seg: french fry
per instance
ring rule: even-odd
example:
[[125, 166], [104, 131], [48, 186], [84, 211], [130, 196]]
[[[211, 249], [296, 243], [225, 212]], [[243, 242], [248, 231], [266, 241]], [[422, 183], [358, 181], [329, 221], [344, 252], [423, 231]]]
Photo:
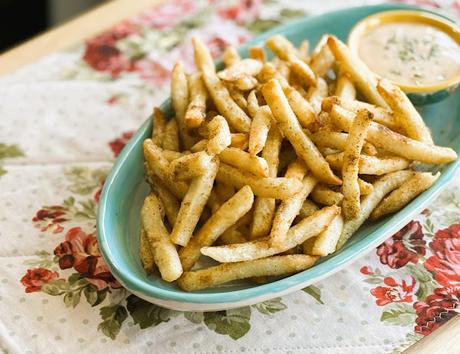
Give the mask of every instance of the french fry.
[[321, 77], [325, 76], [327, 72], [332, 66], [335, 61], [335, 57], [330, 50], [327, 44], [328, 35], [323, 35], [314, 50], [310, 60], [309, 65], [312, 70], [316, 75]]
[[359, 214], [355, 217], [344, 222], [344, 224], [341, 235], [337, 244], [337, 250], [343, 247], [345, 243], [364, 222], [369, 217], [371, 213], [384, 197], [393, 190], [399, 187], [413, 176], [414, 172], [406, 170], [390, 173], [382, 177], [373, 184], [374, 187], [373, 192], [363, 198], [361, 202], [361, 206]]
[[332, 253], [336, 250], [336, 246], [342, 231], [344, 222], [342, 215], [337, 215], [326, 229], [314, 239], [314, 243], [311, 252], [312, 255], [321, 256], [326, 256]]
[[195, 291], [229, 282], [234, 280], [254, 277], [271, 276], [280, 276], [298, 272], [312, 267], [318, 258], [306, 255], [288, 255], [286, 256], [276, 256], [268, 258], [245, 262], [218, 265], [205, 269], [194, 271], [185, 272], [183, 276], [178, 280], [178, 284], [183, 290], [190, 291]]
[[298, 48], [298, 55], [299, 59], [300, 59], [307, 63], [310, 61], [309, 50], [310, 45], [308, 40], [303, 40]]
[[[349, 134], [331, 130], [326, 128], [327, 129], [321, 129], [311, 135], [307, 130], [306, 134], [307, 133], [315, 144], [320, 147], [327, 147], [340, 150], [345, 150], [346, 146], [346, 142]], [[369, 155], [373, 155], [377, 154], [377, 150], [372, 144], [365, 142], [363, 146], [363, 152]], [[330, 163], [327, 157], [326, 160]]]
[[187, 78], [184, 70], [182, 62], [178, 61], [173, 68], [171, 82], [171, 95], [172, 105], [174, 109], [176, 117], [183, 146], [187, 149], [194, 144], [194, 140], [187, 128], [185, 120], [185, 116], [187, 109], [189, 97], [189, 94]]
[[163, 137], [165, 133], [166, 127], [166, 121], [164, 115], [162, 111], [159, 107], [154, 107], [152, 118], [153, 131], [152, 132], [152, 141], [157, 145], [161, 147], [162, 147]]
[[311, 193], [311, 199], [317, 203], [328, 206], [337, 205], [341, 204], [343, 198], [343, 194], [335, 191], [328, 187], [323, 184], [317, 184]]
[[218, 159], [214, 159], [205, 173], [201, 176], [193, 179], [183, 200], [177, 216], [176, 222], [172, 230], [170, 237], [174, 243], [185, 247], [189, 241], [196, 226], [212, 189], [215, 177], [219, 166]]
[[271, 231], [269, 236], [271, 245], [277, 246], [284, 243], [291, 225], [297, 215], [298, 215], [304, 201], [308, 196], [318, 181], [314, 176], [306, 176], [302, 181], [302, 188], [298, 193], [287, 199], [281, 202], [275, 214]]
[[219, 154], [226, 148], [231, 144], [231, 136], [230, 129], [224, 117], [218, 115], [213, 118], [207, 125], [209, 133], [209, 139], [207, 143], [207, 152], [212, 155]]
[[[274, 198], [267, 198], [257, 197], [254, 204], [254, 210], [252, 223], [250, 229], [250, 238], [255, 239], [259, 237], [267, 235], [270, 231], [273, 217], [275, 212], [276, 202]], [[272, 125], [269, 131], [265, 146], [262, 151], [262, 156], [267, 162], [269, 169], [269, 176], [273, 178], [277, 177], [279, 162], [279, 156], [281, 145], [283, 139], [277, 126]]]
[[222, 202], [224, 202], [231, 198], [235, 193], [235, 189], [233, 186], [224, 184], [216, 181], [215, 185], [214, 190], [217, 195]]
[[307, 98], [315, 113], [318, 114], [321, 112], [321, 107], [322, 101], [327, 95], [328, 97], [328, 86], [326, 82], [323, 78], [318, 78], [316, 84], [317, 85], [312, 87], [308, 90], [307, 94]]
[[258, 84], [258, 83], [257, 79], [251, 76], [247, 75], [228, 83], [228, 85], [237, 90], [242, 91], [248, 91], [254, 89]]
[[396, 212], [406, 205], [420, 194], [432, 186], [434, 182], [439, 178], [440, 173], [433, 175], [430, 173], [417, 172], [412, 178], [393, 191], [386, 197], [380, 203], [372, 212], [370, 217], [373, 221], [383, 216], [389, 214]]
[[242, 133], [232, 133], [231, 136], [231, 142], [230, 146], [236, 148], [243, 150], [246, 150], [248, 147], [248, 140], [249, 142], [248, 134]]
[[140, 242], [139, 253], [142, 265], [143, 265], [144, 271], [148, 274], [152, 273], [155, 268], [155, 263], [145, 229], [141, 226], [140, 233]]
[[218, 239], [216, 242], [217, 245], [227, 245], [231, 244], [242, 243], [247, 241], [247, 240], [242, 232], [233, 227], [231, 227], [225, 231]]
[[193, 153], [206, 150], [208, 142], [208, 140], [207, 139], [203, 139], [199, 141], [190, 148], [190, 151]]
[[259, 107], [258, 98], [257, 100], [256, 90], [252, 90], [248, 95], [247, 100], [247, 107], [249, 115], [254, 119], [254, 118], [258, 111]]
[[[359, 174], [376, 175], [382, 175], [404, 169], [410, 165], [410, 161], [404, 158], [393, 156], [381, 157], [364, 155], [360, 155], [358, 164], [359, 166]], [[343, 153], [338, 153], [336, 154], [329, 155], [325, 158], [329, 163], [333, 169], [338, 169], [339, 171], [342, 167]]]
[[235, 167], [241, 170], [249, 172], [257, 176], [264, 177], [269, 177], [269, 170], [268, 165], [266, 160], [261, 157], [249, 154], [249, 153], [233, 147], [228, 147], [222, 151], [219, 155], [221, 161], [227, 164]]
[[147, 164], [149, 168], [171, 191], [178, 199], [182, 199], [187, 192], [188, 187], [185, 182], [179, 181], [174, 181], [170, 173], [169, 163], [166, 159], [162, 154], [162, 150], [151, 141], [151, 139], [146, 139], [143, 144], [144, 154]]
[[218, 77], [223, 80], [232, 82], [248, 76], [254, 76], [258, 75], [264, 65], [258, 60], [252, 59], [243, 59], [238, 61], [233, 65], [223, 70], [218, 73]]
[[281, 35], [274, 35], [267, 39], [265, 43], [268, 48], [278, 57], [283, 60], [288, 61], [292, 59], [299, 58], [297, 50], [291, 42], [285, 37]]
[[164, 208], [165, 214], [170, 226], [172, 226], [175, 224], [178, 212], [179, 212], [180, 204], [179, 202], [172, 192], [166, 187], [162, 181], [156, 178], [152, 184], [152, 188], [155, 193], [161, 201]]
[[202, 124], [206, 117], [206, 105], [207, 93], [206, 88], [203, 81], [200, 73], [195, 73], [189, 77], [189, 82], [188, 80], [189, 88], [190, 101], [185, 114], [185, 125], [191, 128], [196, 128]]
[[145, 200], [141, 212], [142, 227], [144, 228], [154, 260], [164, 281], [171, 282], [179, 278], [183, 272], [179, 257], [174, 244], [170, 241], [168, 232], [163, 223], [163, 212], [161, 203], [154, 194], [150, 194]]
[[209, 167], [211, 162], [212, 157], [204, 151], [198, 152], [186, 155], [174, 160], [170, 163], [170, 167], [173, 179], [178, 180], [189, 180], [204, 174]]
[[360, 194], [361, 195], [365, 195], [369, 194], [373, 191], [373, 187], [372, 184], [365, 181], [360, 178], [358, 178], [358, 183]]
[[228, 91], [231, 97], [238, 106], [239, 107], [245, 112], [247, 111], [247, 101], [241, 91], [232, 86], [228, 86]]
[[234, 47], [230, 46], [229, 46], [225, 48], [223, 55], [223, 61], [226, 67], [230, 67], [234, 65], [239, 61], [241, 60], [241, 58]]
[[330, 49], [339, 63], [340, 63], [341, 69], [348, 73], [352, 80], [358, 87], [364, 96], [372, 103], [385, 108], [389, 108], [377, 90], [377, 77], [357, 55], [351, 52], [351, 50], [342, 42], [333, 36], [329, 36], [327, 42]]
[[225, 263], [228, 262], [238, 262], [251, 260], [268, 257], [286, 251], [323, 232], [332, 221], [335, 216], [340, 214], [340, 207], [335, 206], [332, 206], [321, 209], [289, 229], [288, 234], [283, 244], [276, 247], [271, 246], [268, 237], [257, 240], [237, 244], [214, 247], [203, 247], [201, 250], [202, 254], [210, 257], [219, 262]]
[[393, 112], [394, 117], [400, 127], [401, 126], [409, 138], [423, 142], [430, 145], [433, 145], [433, 140], [430, 131], [424, 122], [422, 118], [404, 92], [399, 87], [384, 79], [378, 81], [377, 89], [378, 91], [390, 107]]
[[261, 152], [265, 144], [271, 124], [272, 118], [271, 109], [267, 106], [263, 106], [258, 108], [256, 113], [251, 124], [251, 128], [249, 134], [249, 153], [254, 156]]
[[166, 150], [175, 151], [179, 151], [180, 147], [179, 146], [179, 136], [178, 127], [176, 119], [172, 118], [167, 122], [164, 134], [162, 138], [162, 142], [161, 146]]
[[316, 119], [315, 111], [311, 104], [306, 100], [302, 96], [297, 90], [290, 86], [285, 86], [283, 89], [289, 104], [294, 112], [301, 126], [305, 128], [309, 128], [311, 124], [315, 123]]
[[304, 162], [301, 160], [297, 159], [290, 163], [287, 167], [285, 175], [286, 178], [293, 178], [297, 179], [301, 181], [303, 180], [307, 173], [307, 169]]
[[302, 219], [307, 217], [311, 215], [315, 212], [319, 210], [319, 208], [315, 203], [308, 199], [305, 199], [300, 210], [299, 211], [298, 218]]
[[235, 102], [231, 97], [227, 89], [219, 79], [216, 74], [214, 66], [210, 55], [208, 49], [204, 46], [202, 42], [195, 37], [193, 41], [195, 52], [196, 63], [202, 72], [203, 78], [209, 94], [212, 98], [215, 105], [221, 114], [227, 119], [234, 129], [240, 132], [248, 132], [250, 127], [250, 119], [246, 114]]
[[200, 251], [201, 247], [212, 245], [219, 237], [226, 230], [251, 209], [254, 200], [254, 196], [249, 186], [245, 186], [236, 193], [217, 210], [213, 214], [190, 241], [187, 245], [180, 250], [179, 253], [183, 269], [186, 271], [190, 270], [198, 260], [201, 254]]
[[325, 111], [330, 112], [334, 104], [336, 104], [347, 110], [357, 113], [361, 109], [366, 109], [372, 113], [374, 117], [374, 121], [378, 123], [382, 124], [391, 129], [397, 131], [400, 129], [398, 122], [394, 118], [392, 113], [390, 110], [367, 103], [359, 101], [352, 99], [346, 99], [336, 96], [331, 96], [323, 99], [321, 107]]
[[307, 166], [317, 178], [332, 184], [341, 184], [340, 179], [335, 176], [321, 154], [311, 140], [304, 134], [300, 125], [294, 113], [290, 107], [286, 98], [279, 84], [276, 80], [272, 80], [263, 86], [262, 91], [265, 98], [280, 129], [284, 134], [286, 138], [290, 141], [299, 157], [303, 159]]
[[172, 162], [171, 161], [184, 156], [188, 154], [186, 153], [182, 153], [177, 151], [167, 150], [162, 150], [162, 155], [168, 162]]
[[360, 206], [360, 190], [358, 182], [359, 164], [359, 157], [367, 135], [367, 131], [373, 117], [372, 113], [366, 110], [360, 110], [356, 115], [349, 133], [347, 141], [347, 146], [343, 155], [342, 174], [342, 191], [344, 198], [342, 203], [344, 215], [347, 220], [355, 217], [359, 214]]
[[266, 56], [263, 47], [259, 46], [251, 46], [248, 50], [248, 54], [250, 58], [257, 60], [258, 60], [262, 63], [264, 63], [266, 60]]
[[237, 188], [241, 188], [245, 185], [249, 185], [253, 191], [255, 195], [268, 198], [273, 198], [282, 200], [288, 198], [299, 191], [302, 186], [301, 182], [295, 179], [281, 178], [283, 177], [275, 178], [268, 177], [262, 178], [258, 177], [250, 173], [246, 172], [225, 164], [221, 164], [216, 177], [217, 181], [235, 186]]
[[[367, 139], [378, 148], [380, 148], [401, 157], [430, 164], [441, 164], [451, 162], [457, 158], [457, 154], [453, 149], [446, 147], [434, 146], [426, 144], [397, 133], [376, 122], [371, 122], [368, 131]], [[349, 131], [355, 114], [336, 105], [335, 104], [330, 112], [335, 124], [339, 125], [344, 131]]]
[[315, 86], [317, 81], [315, 74], [307, 63], [299, 59], [295, 58], [290, 60], [290, 70], [301, 86], [306, 87]]
[[[355, 88], [353, 83], [346, 72], [344, 70], [340, 69], [336, 83], [335, 94], [335, 96], [348, 100], [352, 100], [356, 99], [356, 88]], [[375, 118], [375, 113], [374, 116]]]

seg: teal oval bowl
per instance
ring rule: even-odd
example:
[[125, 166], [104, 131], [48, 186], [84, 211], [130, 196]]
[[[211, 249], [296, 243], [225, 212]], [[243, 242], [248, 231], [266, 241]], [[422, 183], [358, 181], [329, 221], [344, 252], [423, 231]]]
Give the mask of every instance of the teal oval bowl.
[[[232, 308], [252, 304], [289, 293], [331, 275], [379, 244], [403, 226], [445, 187], [459, 165], [459, 160], [441, 168], [442, 174], [434, 186], [414, 200], [401, 211], [380, 221], [364, 225], [347, 243], [341, 250], [332, 255], [323, 258], [312, 268], [297, 274], [266, 284], [260, 285], [241, 283], [189, 293], [154, 276], [147, 276], [143, 270], [138, 254], [139, 240], [140, 209], [144, 198], [149, 193], [149, 188], [144, 179], [142, 143], [150, 135], [152, 127], [150, 118], [140, 128], [119, 156], [105, 182], [100, 201], [97, 219], [98, 241], [103, 256], [114, 276], [130, 291], [140, 297], [161, 306], [177, 310], [192, 311], [212, 311]], [[359, 7], [346, 9], [308, 18], [276, 28], [254, 39], [239, 49], [243, 56], [247, 54], [247, 48], [251, 45], [263, 43], [265, 39], [276, 33], [281, 33], [298, 45], [305, 37], [314, 45], [325, 32], [331, 33], [344, 40], [355, 23], [368, 15], [381, 11], [392, 9], [413, 8], [408, 6], [384, 4], [384, 5]], [[422, 115], [431, 129], [437, 144], [449, 146], [460, 152], [460, 95], [457, 91], [441, 102], [423, 108]], [[171, 113], [169, 99], [161, 106], [167, 114]]]

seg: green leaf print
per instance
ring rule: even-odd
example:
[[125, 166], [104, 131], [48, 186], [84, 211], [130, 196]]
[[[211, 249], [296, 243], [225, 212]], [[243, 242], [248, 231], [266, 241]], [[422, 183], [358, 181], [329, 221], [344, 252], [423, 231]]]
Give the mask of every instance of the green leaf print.
[[391, 325], [408, 326], [413, 325], [415, 318], [415, 311], [411, 305], [404, 303], [398, 304], [393, 304], [391, 309], [387, 310], [383, 312], [380, 319], [381, 321]]
[[171, 317], [177, 316], [179, 312], [163, 308], [139, 298], [134, 295], [130, 295], [127, 299], [127, 308], [135, 324], [139, 324], [140, 328], [143, 329], [147, 328], [151, 326], [155, 326], [163, 322], [168, 322]]
[[302, 290], [314, 298], [318, 303], [323, 304], [325, 303], [321, 300], [321, 290], [317, 287], [313, 285], [311, 285], [307, 287], [302, 289]]
[[202, 323], [204, 319], [204, 315], [203, 312], [184, 312], [184, 317], [191, 322], [197, 324]]
[[250, 329], [250, 325], [249, 321], [251, 314], [251, 310], [249, 306], [245, 307], [223, 311], [204, 313], [204, 322], [209, 329], [219, 334], [227, 335], [233, 339], [236, 340], [244, 336]]
[[428, 272], [420, 262], [416, 264], [408, 264], [407, 269], [409, 272], [416, 280], [419, 284], [419, 287], [415, 295], [419, 301], [424, 301], [428, 295], [432, 293], [434, 289], [438, 287], [437, 283], [434, 281], [433, 276], [429, 271]]
[[57, 263], [57, 260], [55, 256], [44, 250], [40, 251], [35, 252], [35, 255], [39, 258], [37, 259], [24, 261], [24, 264], [35, 267], [38, 267], [50, 269], [56, 268], [55, 267]]
[[81, 195], [86, 195], [92, 193], [97, 187], [101, 186], [106, 177], [108, 172], [108, 168], [91, 169], [87, 167], [81, 167], [76, 166], [72, 167], [63, 169], [65, 175], [71, 183], [69, 188], [71, 192]]
[[54, 296], [58, 296], [63, 294], [70, 290], [69, 289], [69, 283], [64, 279], [57, 279], [41, 286], [41, 291], [50, 295]]
[[24, 156], [24, 154], [19, 147], [15, 144], [7, 145], [9, 144], [0, 143], [0, 160], [8, 158], [12, 158]]
[[5, 170], [1, 165], [0, 168], [0, 177], [6, 174], [7, 172], [6, 168]]
[[121, 328], [122, 324], [128, 316], [126, 309], [121, 305], [112, 305], [100, 308], [100, 315], [103, 320], [98, 326], [98, 330], [102, 331], [103, 334], [111, 338], [111, 339], [115, 339], [119, 332]]
[[287, 308], [285, 304], [281, 302], [281, 298], [275, 298], [270, 300], [259, 303], [252, 306], [254, 307], [261, 313], [267, 315], [275, 313], [283, 310]]
[[280, 11], [280, 16], [284, 18], [292, 18], [301, 17], [306, 15], [306, 13], [305, 11], [301, 9], [285, 8]]

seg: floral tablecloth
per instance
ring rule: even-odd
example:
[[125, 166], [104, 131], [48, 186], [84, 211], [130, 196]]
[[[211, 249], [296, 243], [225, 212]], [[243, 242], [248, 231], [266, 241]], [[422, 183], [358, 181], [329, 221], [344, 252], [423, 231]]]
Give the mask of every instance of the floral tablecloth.
[[[172, 64], [179, 57], [192, 69], [190, 37], [197, 34], [212, 48], [213, 55], [218, 56], [226, 44], [238, 45], [254, 35], [280, 23], [341, 7], [375, 2], [357, 0], [313, 1], [249, 0], [227, 1], [173, 0], [125, 21], [74, 48], [51, 55], [0, 80], [0, 349], [7, 353], [85, 353], [108, 352], [133, 353], [145, 352], [158, 353], [397, 353], [433, 331], [458, 313], [460, 308], [460, 177], [414, 220], [376, 249], [336, 275], [288, 296], [233, 310], [208, 313], [183, 313], [160, 308], [129, 294], [113, 277], [101, 257], [95, 235], [96, 209], [104, 179], [113, 161], [139, 125], [146, 119], [153, 105], [161, 102], [167, 95]], [[416, 3], [455, 16], [460, 16], [459, 2], [423, 0]]]

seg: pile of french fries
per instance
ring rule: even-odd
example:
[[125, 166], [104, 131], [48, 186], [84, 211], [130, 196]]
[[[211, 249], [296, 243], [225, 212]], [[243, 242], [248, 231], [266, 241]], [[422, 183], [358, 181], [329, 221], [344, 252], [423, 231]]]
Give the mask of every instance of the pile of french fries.
[[[185, 291], [194, 291], [239, 279], [248, 279], [259, 283], [304, 270], [314, 265], [317, 260], [338, 250], [368, 218], [375, 219], [397, 211], [433, 184], [440, 175], [416, 171], [416, 164], [445, 164], [458, 158], [454, 150], [434, 145], [429, 129], [404, 93], [390, 82], [377, 76], [335, 36], [325, 35], [310, 54], [306, 40], [297, 48], [283, 36], [277, 34], [266, 41], [266, 46], [275, 56], [268, 62], [263, 46], [249, 47], [249, 58], [242, 59], [233, 47], [226, 48], [223, 57], [225, 68], [217, 72], [208, 49], [197, 37], [193, 39], [197, 73], [187, 74], [179, 61], [172, 71], [171, 96], [175, 117], [167, 121], [159, 108], [154, 108], [152, 137], [144, 141], [146, 178], [152, 190], [145, 200], [141, 214], [140, 257], [147, 273], [158, 270], [165, 282], [175, 281]], [[210, 257], [222, 264], [196, 270], [201, 254]]]

